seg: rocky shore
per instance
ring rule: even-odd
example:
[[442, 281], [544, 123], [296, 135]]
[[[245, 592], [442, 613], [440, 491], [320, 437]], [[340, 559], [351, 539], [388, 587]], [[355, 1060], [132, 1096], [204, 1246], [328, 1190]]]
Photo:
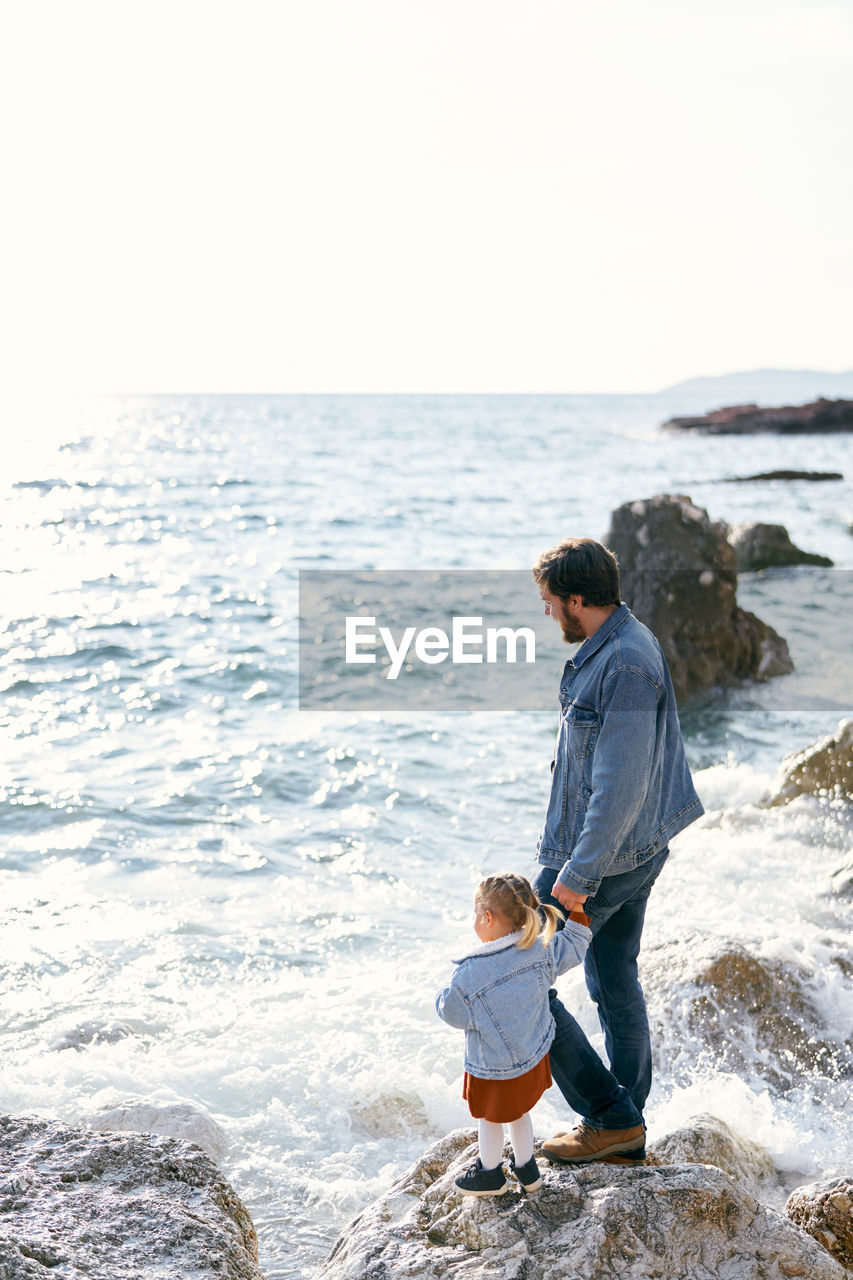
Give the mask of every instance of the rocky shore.
[[[459, 1195], [453, 1180], [475, 1153], [473, 1130], [458, 1130], [430, 1146], [412, 1168], [346, 1228], [316, 1280], [403, 1280], [407, 1277], [524, 1280], [563, 1276], [568, 1280], [706, 1280], [726, 1276], [736, 1280], [842, 1280], [853, 1268], [853, 1184], [848, 1176], [802, 1185], [783, 1180], [765, 1149], [733, 1133], [719, 1117], [696, 1116], [688, 1126], [652, 1140], [645, 1165], [542, 1166], [545, 1186], [531, 1197], [514, 1190], [496, 1200], [477, 1201]], [[91, 1115], [88, 1129], [32, 1117], [0, 1116], [0, 1280], [261, 1280], [255, 1231], [248, 1210], [213, 1162], [226, 1145], [221, 1129], [188, 1105], [156, 1107], [139, 1101]], [[690, 937], [645, 951], [646, 972], [665, 971], [670, 998], [650, 1011], [657, 1051], [675, 1056], [686, 1030], [735, 1075], [748, 1069], [741, 1045], [726, 1035], [725, 1009], [764, 1064], [767, 1087], [784, 1092], [809, 1074], [837, 1080], [849, 1070], [849, 1047], [834, 1041], [810, 992], [809, 978], [788, 959], [773, 959], [712, 938]], [[853, 802], [853, 723], [845, 721], [830, 735], [783, 763], [766, 805], [786, 804], [805, 796], [828, 806]], [[67, 1051], [115, 1029], [86, 1023], [54, 1047]], [[853, 897], [853, 867], [843, 864], [826, 885], [831, 896]], [[158, 1128], [193, 1139], [123, 1130]]]
[[258, 1267], [256, 1234], [248, 1210], [213, 1162], [194, 1144], [152, 1134], [95, 1132], [33, 1117], [0, 1116], [0, 1280], [162, 1280], [263, 1280]]
[[570, 1280], [651, 1280], [711, 1280], [715, 1277], [737, 1280], [843, 1280], [850, 1275], [844, 1264], [851, 1244], [850, 1180], [801, 1187], [792, 1194], [784, 1213], [768, 1207], [756, 1197], [773, 1173], [771, 1163], [755, 1144], [737, 1141], [722, 1121], [700, 1116], [694, 1125], [652, 1145], [646, 1165], [628, 1167], [602, 1164], [573, 1167], [542, 1165], [543, 1187], [531, 1196], [515, 1186], [505, 1195], [489, 1200], [463, 1196], [453, 1182], [477, 1153], [474, 1130], [458, 1130], [428, 1148], [412, 1168], [346, 1228], [316, 1280], [446, 1280], [542, 1280], [558, 1276]]
[[800, 406], [760, 407], [756, 404], [744, 404], [724, 407], [701, 416], [674, 417], [663, 424], [664, 429], [676, 431], [696, 430], [711, 434], [749, 434], [771, 432], [782, 434], [853, 431], [853, 399], [820, 399]]

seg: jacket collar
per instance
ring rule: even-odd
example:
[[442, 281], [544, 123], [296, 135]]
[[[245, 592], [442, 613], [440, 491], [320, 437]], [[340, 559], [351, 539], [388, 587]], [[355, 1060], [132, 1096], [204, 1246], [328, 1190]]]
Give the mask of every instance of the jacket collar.
[[452, 958], [452, 962], [457, 964], [468, 958], [483, 956], [496, 953], [509, 948], [517, 943], [523, 935], [523, 930], [518, 930], [500, 938], [482, 944], [468, 951], [458, 958]]
[[568, 659], [566, 665], [577, 669], [600, 649], [616, 629], [633, 616], [627, 604], [621, 603], [594, 634], [586, 639], [579, 647], [573, 657]]

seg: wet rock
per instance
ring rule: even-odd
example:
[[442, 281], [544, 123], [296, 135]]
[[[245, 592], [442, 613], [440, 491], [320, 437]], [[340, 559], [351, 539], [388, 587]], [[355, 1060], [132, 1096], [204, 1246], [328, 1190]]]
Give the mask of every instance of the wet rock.
[[757, 571], [768, 568], [801, 565], [832, 566], [833, 561], [825, 556], [804, 551], [795, 545], [783, 525], [759, 522], [745, 522], [729, 526], [728, 540], [735, 550], [738, 572]]
[[695, 1043], [688, 1056], [711, 1056], [717, 1068], [748, 1078], [756, 1074], [781, 1093], [819, 1076], [834, 1081], [849, 1073], [849, 1046], [833, 1041], [808, 987], [809, 975], [788, 963], [753, 955], [740, 945], [720, 949], [720, 939], [695, 937], [644, 951], [644, 981], [656, 1050], [675, 1068], [691, 1038]]
[[853, 1269], [853, 1181], [847, 1176], [810, 1184], [796, 1189], [791, 1195], [785, 1207], [786, 1214], [800, 1227], [811, 1235], [840, 1262], [849, 1269]]
[[853, 899], [853, 861], [841, 867], [832, 875], [830, 883], [832, 892], [834, 896]]
[[841, 432], [853, 430], [853, 400], [821, 398], [813, 402], [798, 406], [760, 407], [754, 404], [728, 406], [700, 416], [672, 418], [663, 424], [666, 430], [698, 430], [710, 434], [747, 434], [771, 432], [785, 434]]
[[522, 1194], [514, 1183], [507, 1194], [493, 1199], [463, 1197], [453, 1182], [477, 1153], [471, 1130], [455, 1132], [429, 1148], [417, 1163], [345, 1230], [316, 1280], [396, 1280], [462, 1277], [466, 1280], [592, 1280], [619, 1275], [620, 1280], [704, 1280], [716, 1275], [746, 1280], [782, 1280], [793, 1276], [817, 1280], [843, 1280], [847, 1272], [815, 1240], [782, 1215], [760, 1205], [720, 1169], [695, 1164], [660, 1167], [585, 1166], [573, 1169], [542, 1164], [543, 1188], [533, 1195]]
[[0, 1116], [0, 1279], [5, 1280], [47, 1280], [51, 1274], [74, 1280], [137, 1280], [144, 1275], [173, 1280], [263, 1280], [257, 1266], [257, 1238], [248, 1212], [226, 1179], [199, 1148], [173, 1139], [139, 1135], [93, 1133], [34, 1117]]
[[206, 1113], [186, 1102], [164, 1103], [135, 1099], [115, 1107], [102, 1110], [87, 1117], [88, 1127], [100, 1131], [137, 1132], [171, 1137], [196, 1144], [214, 1160], [221, 1160], [227, 1151], [228, 1139], [223, 1129]]
[[724, 522], [712, 522], [707, 512], [681, 495], [659, 495], [651, 499], [625, 504], [613, 512], [610, 529], [604, 540], [619, 560], [623, 597], [635, 613], [655, 633], [667, 657], [677, 698], [684, 699], [731, 680], [764, 679], [791, 672], [793, 667], [785, 640], [757, 617], [737, 606], [737, 561]]
[[702, 1030], [707, 1042], [719, 1047], [723, 1041], [729, 1041], [731, 1024], [752, 1027], [758, 1052], [756, 1070], [781, 1090], [794, 1086], [803, 1075], [821, 1075], [834, 1080], [844, 1073], [846, 1055], [841, 1048], [820, 1035], [825, 1029], [820, 1013], [806, 991], [804, 979], [785, 963], [758, 958], [738, 949], [732, 949], [719, 956], [697, 976], [696, 984], [700, 991], [692, 1005], [691, 1022], [694, 1030]]
[[428, 1127], [428, 1118], [422, 1101], [417, 1095], [391, 1091], [371, 1100], [364, 1100], [351, 1107], [350, 1115], [354, 1128], [361, 1132], [377, 1137], [397, 1138], [410, 1136], [415, 1133], [424, 1134]]
[[70, 1049], [81, 1050], [90, 1045], [104, 1043], [117, 1043], [133, 1034], [131, 1027], [127, 1023], [95, 1020], [88, 1020], [62, 1033], [51, 1042], [50, 1049], [56, 1051]]
[[844, 478], [842, 473], [830, 472], [788, 470], [776, 470], [768, 472], [764, 472], [742, 477], [731, 477], [728, 482], [737, 483], [744, 483], [756, 481], [772, 481], [779, 480], [783, 481], [802, 480], [813, 482], [838, 481]]
[[787, 803], [801, 794], [853, 800], [853, 720], [840, 721], [837, 732], [820, 740], [783, 762], [780, 780], [766, 803], [771, 806]]
[[719, 1118], [704, 1114], [692, 1118], [688, 1125], [652, 1142], [647, 1149], [648, 1155], [647, 1163], [652, 1165], [699, 1164], [712, 1165], [728, 1173], [741, 1188], [756, 1197], [760, 1197], [762, 1185], [775, 1178], [775, 1167], [768, 1153], [761, 1147], [747, 1138], [738, 1136]]

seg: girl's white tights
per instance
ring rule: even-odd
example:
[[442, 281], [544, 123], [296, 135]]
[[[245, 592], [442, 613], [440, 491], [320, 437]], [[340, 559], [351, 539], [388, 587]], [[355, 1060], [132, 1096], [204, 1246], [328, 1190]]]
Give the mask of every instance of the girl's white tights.
[[[504, 1142], [504, 1126], [484, 1119], [478, 1119], [478, 1132], [480, 1159], [484, 1169], [488, 1170], [496, 1168], [502, 1161]], [[532, 1119], [529, 1113], [525, 1113], [522, 1117], [507, 1124], [516, 1164], [519, 1168], [533, 1157], [534, 1143]]]

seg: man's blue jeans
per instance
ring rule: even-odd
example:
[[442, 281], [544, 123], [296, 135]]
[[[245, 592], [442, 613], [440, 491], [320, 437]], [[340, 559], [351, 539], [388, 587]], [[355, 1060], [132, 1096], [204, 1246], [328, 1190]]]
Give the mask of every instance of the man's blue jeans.
[[[597, 892], [584, 903], [593, 936], [584, 964], [588, 991], [596, 1004], [611, 1070], [607, 1069], [578, 1024], [561, 1003], [554, 989], [548, 994], [556, 1025], [556, 1036], [549, 1052], [552, 1075], [568, 1104], [592, 1129], [623, 1129], [639, 1125], [651, 1083], [651, 1046], [645, 1002], [638, 976], [637, 963], [648, 895], [669, 853], [665, 848], [642, 866], [625, 873], [604, 878]], [[533, 886], [541, 902], [561, 906], [550, 894], [559, 871], [542, 867]]]

